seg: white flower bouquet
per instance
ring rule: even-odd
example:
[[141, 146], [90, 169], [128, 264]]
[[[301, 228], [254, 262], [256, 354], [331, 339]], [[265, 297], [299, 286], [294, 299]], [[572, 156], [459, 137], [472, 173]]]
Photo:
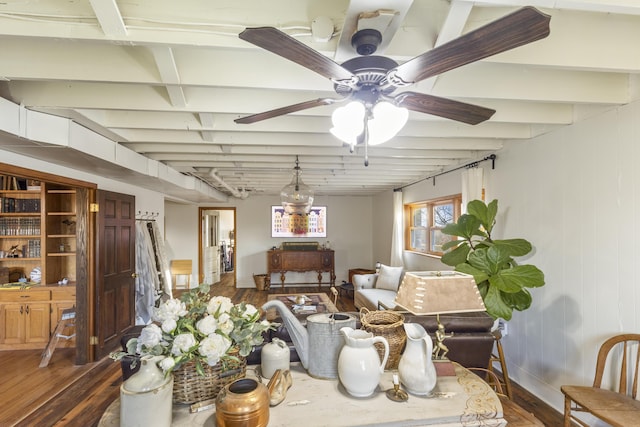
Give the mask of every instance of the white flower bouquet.
[[210, 286], [202, 283], [199, 287], [181, 295], [180, 299], [169, 299], [153, 310], [153, 322], [145, 327], [138, 338], [131, 339], [127, 344], [127, 352], [114, 353], [111, 358], [118, 359], [126, 354], [149, 355], [162, 355], [166, 357], [158, 364], [167, 375], [191, 360], [195, 362], [196, 370], [200, 375], [204, 375], [203, 362], [210, 366], [238, 359], [236, 355], [246, 357], [255, 346], [263, 343], [263, 333], [271, 327], [271, 323], [265, 320], [259, 321], [260, 313], [253, 305], [245, 303], [233, 304], [229, 298], [209, 295]]

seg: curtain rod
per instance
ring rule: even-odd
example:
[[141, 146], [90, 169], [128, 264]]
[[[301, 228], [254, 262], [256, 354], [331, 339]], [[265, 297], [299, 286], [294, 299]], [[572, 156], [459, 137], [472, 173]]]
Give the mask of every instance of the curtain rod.
[[418, 180], [394, 189], [393, 192], [401, 191], [405, 188], [426, 180], [433, 179], [433, 185], [435, 185], [435, 177], [443, 175], [462, 169], [474, 167], [477, 167], [479, 163], [490, 160], [492, 161], [492, 169], [495, 169], [495, 161], [497, 157], [495, 154], [490, 154], [492, 155], [487, 156], [482, 159], [474, 161], [464, 165], [459, 166], [455, 168], [432, 175]]

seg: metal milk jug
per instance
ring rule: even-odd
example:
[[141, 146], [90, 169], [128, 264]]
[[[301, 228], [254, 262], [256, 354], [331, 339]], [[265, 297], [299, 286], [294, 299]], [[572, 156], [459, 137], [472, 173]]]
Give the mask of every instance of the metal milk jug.
[[170, 427], [172, 419], [173, 375], [165, 376], [162, 370], [157, 366], [157, 362], [165, 357], [148, 355], [142, 357], [140, 361], [141, 365], [139, 371], [133, 375], [122, 384], [120, 390], [121, 401], [120, 422], [121, 427], [165, 426]]
[[290, 366], [290, 351], [288, 345], [282, 340], [278, 338], [273, 338], [271, 342], [263, 346], [261, 353], [261, 375], [266, 378], [271, 378], [277, 369], [281, 369], [283, 371], [289, 370]]

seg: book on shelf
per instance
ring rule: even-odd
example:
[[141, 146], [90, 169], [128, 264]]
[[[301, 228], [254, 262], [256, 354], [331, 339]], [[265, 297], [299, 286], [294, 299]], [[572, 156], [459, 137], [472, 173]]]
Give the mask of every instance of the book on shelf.
[[10, 197], [0, 197], [0, 213], [40, 213], [41, 203], [39, 198], [26, 199], [22, 199]]
[[0, 175], [0, 190], [9, 191], [21, 190], [23, 191], [29, 189], [29, 181], [32, 181], [37, 184], [37, 189], [35, 184], [33, 187], [34, 190], [39, 189], [40, 184], [39, 181], [32, 180], [28, 180], [25, 178], [18, 177], [7, 175]]

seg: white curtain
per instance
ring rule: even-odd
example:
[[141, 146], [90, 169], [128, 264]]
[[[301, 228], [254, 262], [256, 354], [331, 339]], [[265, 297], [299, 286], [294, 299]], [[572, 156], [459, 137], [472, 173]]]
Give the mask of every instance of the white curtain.
[[404, 266], [403, 257], [403, 195], [401, 191], [394, 191], [393, 196], [393, 226], [391, 248], [390, 266], [398, 267], [399, 266]]
[[477, 167], [467, 169], [462, 172], [462, 213], [466, 213], [467, 203], [473, 200], [483, 200], [483, 169], [478, 167]]

